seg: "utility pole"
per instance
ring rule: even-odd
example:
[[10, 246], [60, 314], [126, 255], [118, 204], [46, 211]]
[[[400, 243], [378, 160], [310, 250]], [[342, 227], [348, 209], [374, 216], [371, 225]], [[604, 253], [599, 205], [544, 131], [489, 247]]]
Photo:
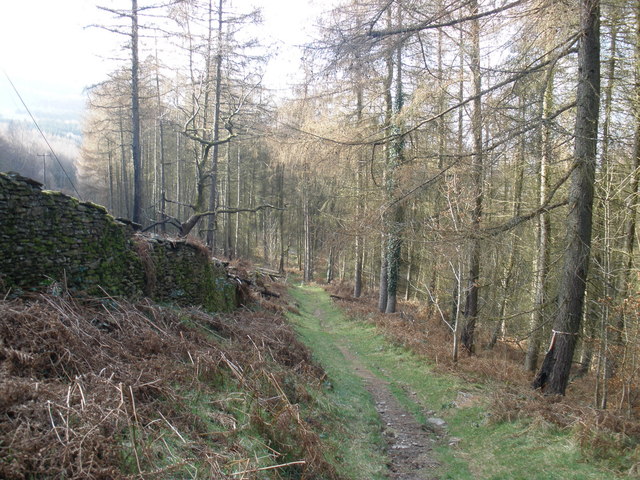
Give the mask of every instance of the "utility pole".
[[46, 153], [42, 154], [37, 154], [38, 157], [42, 157], [43, 167], [43, 184], [46, 188], [47, 179], [46, 174], [46, 157], [52, 155], [49, 153]]

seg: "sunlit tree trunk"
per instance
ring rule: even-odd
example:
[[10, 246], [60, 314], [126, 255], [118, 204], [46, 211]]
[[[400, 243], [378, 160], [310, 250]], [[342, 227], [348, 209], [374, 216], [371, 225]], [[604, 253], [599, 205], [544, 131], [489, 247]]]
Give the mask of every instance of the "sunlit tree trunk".
[[156, 60], [155, 84], [156, 90], [156, 100], [157, 114], [158, 118], [156, 120], [159, 131], [159, 162], [160, 172], [159, 193], [160, 233], [166, 234], [166, 191], [166, 171], [165, 148], [164, 119], [164, 110], [162, 104], [162, 97], [160, 85], [158, 54], [156, 49], [155, 61]]
[[[232, 149], [227, 145], [227, 150], [225, 170], [225, 207], [231, 207], [232, 199], [231, 181], [232, 177], [231, 165], [232, 161]], [[225, 235], [224, 252], [226, 257], [230, 259], [234, 258], [234, 249], [232, 231], [232, 217], [237, 217], [238, 214], [234, 215], [227, 213], [225, 220]]]
[[[240, 150], [238, 149], [236, 160], [236, 205], [240, 207], [242, 199], [242, 194], [241, 159]], [[242, 216], [238, 214], [235, 220], [234, 245], [235, 256], [243, 256], [243, 252], [240, 247], [240, 228]], [[244, 255], [248, 255], [245, 252]]]
[[[613, 95], [617, 64], [618, 45], [617, 41], [618, 29], [618, 19], [615, 13], [612, 18], [610, 36], [610, 58], [606, 65], [606, 83], [603, 89], [603, 106], [602, 145], [599, 166], [601, 179], [598, 183], [598, 189], [596, 195], [596, 208], [597, 216], [600, 220], [599, 229], [601, 251], [596, 253], [600, 259], [594, 263], [600, 266], [600, 300], [598, 304], [600, 312], [598, 335], [600, 340], [597, 355], [597, 372], [595, 393], [594, 397], [596, 405], [603, 409], [607, 408], [608, 396], [608, 379], [612, 376], [614, 358], [610, 358], [608, 353], [609, 335], [611, 320], [611, 302], [615, 294], [613, 289], [615, 281], [613, 262], [613, 229], [612, 207], [614, 202], [615, 190], [613, 175], [613, 165], [610, 158], [610, 149], [611, 143], [610, 132], [612, 116]], [[587, 318], [593, 326], [591, 335], [583, 341], [580, 373], [585, 374], [591, 366], [591, 361], [595, 353], [592, 339], [596, 338], [596, 322], [595, 314], [593, 319]], [[587, 311], [596, 309], [587, 307]]]
[[[216, 62], [215, 67], [216, 71], [214, 95], [213, 138], [213, 146], [211, 150], [211, 161], [210, 176], [211, 182], [209, 202], [209, 212], [216, 212], [218, 201], [218, 172], [220, 121], [221, 111], [222, 79], [222, 68], [223, 54], [222, 50], [223, 22], [223, 0], [219, 0], [218, 5], [217, 29]], [[211, 214], [209, 217], [209, 223], [207, 233], [207, 241], [212, 253], [215, 253], [216, 247], [216, 229], [217, 215]], [[210, 1], [210, 12], [212, 6]]]
[[284, 164], [277, 164], [276, 171], [278, 186], [278, 207], [280, 210], [278, 214], [279, 226], [279, 241], [280, 249], [278, 267], [278, 271], [283, 274], [285, 270], [285, 261], [288, 248], [287, 248], [285, 240], [285, 175]]
[[112, 151], [110, 146], [110, 142], [108, 142], [108, 175], [109, 187], [108, 208], [109, 212], [114, 212], [114, 175], [112, 163]]
[[[631, 180], [628, 191], [624, 199], [625, 215], [623, 251], [624, 259], [624, 266], [623, 271], [618, 280], [619, 301], [625, 301], [629, 294], [629, 284], [633, 275], [633, 256], [636, 239], [636, 227], [637, 205], [640, 182], [640, 3], [636, 3], [635, 12], [635, 25], [636, 35], [635, 42], [634, 117], [635, 125], [632, 161]], [[626, 325], [625, 308], [621, 308], [617, 319], [612, 340], [617, 344], [621, 344], [624, 330]]]
[[[500, 298], [500, 305], [498, 319], [487, 348], [492, 349], [496, 344], [505, 327], [506, 322], [505, 317], [511, 290], [513, 273], [516, 265], [516, 235], [512, 234], [508, 246], [509, 251], [508, 258], [501, 281]], [[513, 217], [519, 216], [521, 212], [522, 194], [524, 179], [524, 169], [526, 149], [525, 141], [523, 136], [520, 142], [518, 154], [516, 161], [516, 177], [513, 194], [512, 203], [513, 207], [511, 213]], [[524, 121], [525, 115], [525, 108], [521, 101], [520, 109], [521, 111], [521, 120]]]
[[303, 278], [305, 282], [311, 282], [313, 279], [314, 270], [313, 261], [313, 241], [310, 206], [309, 189], [308, 167], [305, 165], [304, 169], [303, 188], [303, 213], [304, 235], [304, 259]]
[[[360, 298], [362, 291], [363, 247], [363, 240], [361, 231], [363, 218], [364, 204], [363, 188], [365, 172], [365, 160], [361, 158], [362, 153], [359, 153], [357, 158], [356, 173], [356, 210], [355, 214], [356, 220], [356, 229], [354, 243], [354, 254], [355, 258], [354, 277], [354, 290], [353, 297]], [[363, 108], [363, 90], [358, 77], [358, 82], [356, 95], [357, 99], [357, 116], [358, 124], [361, 125]]]
[[384, 233], [381, 236], [381, 261], [380, 266], [379, 287], [379, 291], [378, 308], [380, 312], [385, 312], [387, 307], [388, 293], [388, 276], [387, 253], [386, 239]]
[[122, 211], [127, 218], [130, 218], [130, 196], [128, 170], [128, 157], [126, 151], [125, 129], [123, 116], [122, 113], [119, 117], [119, 128], [121, 156], [121, 170], [123, 190], [124, 195], [123, 196], [124, 209]]
[[[381, 253], [379, 295], [378, 307], [381, 312], [387, 311], [388, 294], [389, 268], [388, 260], [389, 240], [389, 211], [381, 211], [382, 232], [381, 239]], [[385, 57], [386, 73], [384, 79], [384, 98], [385, 112], [384, 121], [385, 133], [388, 135], [391, 128], [392, 117], [393, 113], [393, 97], [392, 92], [394, 68], [393, 63], [392, 52], [388, 52]], [[385, 199], [389, 202], [389, 186], [391, 173], [388, 166], [391, 153], [390, 142], [387, 142], [385, 150], [385, 166], [383, 174], [383, 180], [385, 188]], [[387, 24], [391, 26], [391, 14], [389, 9]]]

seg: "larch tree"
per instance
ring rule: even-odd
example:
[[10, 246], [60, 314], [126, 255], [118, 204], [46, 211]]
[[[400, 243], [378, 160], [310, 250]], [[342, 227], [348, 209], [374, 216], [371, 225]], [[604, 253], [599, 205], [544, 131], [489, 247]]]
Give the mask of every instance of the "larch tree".
[[558, 296], [558, 311], [554, 319], [552, 335], [549, 348], [533, 383], [533, 388], [543, 388], [546, 393], [564, 395], [566, 390], [583, 312], [585, 291], [589, 264], [592, 230], [592, 217], [600, 96], [600, 0], [580, 0], [581, 34], [579, 38], [577, 103], [574, 152], [569, 193], [569, 212], [567, 216], [567, 241]]
[[[483, 186], [483, 125], [482, 102], [482, 77], [480, 59], [480, 20], [476, 18], [471, 21], [471, 28], [470, 67], [473, 79], [473, 111], [471, 119], [471, 125], [473, 140], [473, 149], [471, 169], [472, 185], [471, 237], [469, 241], [469, 262], [464, 311], [465, 323], [461, 332], [461, 343], [469, 354], [475, 353], [475, 333], [478, 314], [479, 285], [481, 252], [481, 240], [479, 236], [480, 225], [483, 213], [483, 199], [484, 195]], [[478, 16], [479, 9], [477, 0], [472, 0], [469, 7], [471, 16]]]
[[133, 203], [131, 213], [131, 219], [138, 224], [142, 224], [142, 199], [143, 178], [142, 169], [142, 157], [140, 139], [140, 114], [139, 81], [139, 9], [137, 0], [131, 0], [130, 9], [116, 9], [100, 6], [98, 8], [113, 15], [117, 21], [130, 21], [129, 27], [123, 24], [107, 26], [101, 25], [97, 27], [128, 38], [128, 47], [130, 51], [130, 90], [129, 94], [130, 106], [130, 116], [129, 123], [131, 135], [130, 151], [133, 170]]

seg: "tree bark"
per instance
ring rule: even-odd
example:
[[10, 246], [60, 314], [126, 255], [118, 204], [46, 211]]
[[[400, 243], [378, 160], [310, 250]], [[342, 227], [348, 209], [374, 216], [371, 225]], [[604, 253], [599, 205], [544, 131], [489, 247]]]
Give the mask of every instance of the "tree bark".
[[564, 256], [563, 270], [559, 288], [559, 303], [549, 349], [533, 384], [533, 388], [544, 388], [546, 393], [564, 395], [567, 385], [578, 333], [582, 316], [591, 245], [592, 217], [600, 93], [600, 63], [599, 20], [600, 0], [581, 0], [581, 33], [578, 57], [579, 77], [577, 96], [574, 155], [575, 168], [572, 172], [569, 190], [569, 211], [567, 219], [567, 245]]
[[123, 190], [123, 198], [124, 208], [121, 209], [121, 214], [125, 214], [126, 218], [130, 218], [130, 199], [128, 169], [128, 162], [125, 144], [125, 129], [123, 116], [122, 113], [119, 117], [119, 126], [121, 166], [121, 170]]
[[[365, 160], [361, 158], [362, 153], [359, 153], [356, 162], [356, 210], [355, 214], [357, 222], [354, 243], [354, 253], [355, 257], [354, 274], [354, 298], [359, 298], [362, 292], [363, 248], [363, 240], [361, 232], [361, 225], [364, 209], [363, 187], [366, 167]], [[360, 77], [359, 75], [356, 95], [357, 99], [357, 117], [358, 123], [360, 126], [362, 122], [363, 102], [363, 90]]]
[[[223, 58], [222, 51], [223, 18], [223, 0], [219, 0], [218, 4], [217, 33], [216, 73], [215, 82], [215, 92], [213, 126], [213, 146], [211, 150], [211, 165], [210, 176], [211, 182], [209, 204], [209, 211], [215, 211], [218, 203], [218, 170], [220, 117], [221, 113], [222, 78], [222, 62]], [[212, 253], [215, 253], [216, 245], [216, 224], [217, 220], [216, 215], [209, 216], [209, 223], [207, 233], [207, 241]], [[211, 11], [211, 1], [209, 8]]]
[[[629, 284], [632, 273], [633, 263], [633, 255], [636, 238], [636, 223], [638, 191], [640, 184], [640, 112], [640, 76], [640, 3], [637, 2], [635, 12], [636, 29], [635, 50], [635, 83], [634, 87], [635, 99], [634, 107], [636, 112], [635, 119], [634, 145], [632, 163], [632, 178], [629, 191], [625, 199], [626, 218], [624, 228], [624, 243], [622, 248], [624, 257], [624, 265], [623, 270], [618, 280], [618, 291], [620, 301], [624, 302], [629, 293]], [[621, 308], [616, 320], [616, 328], [613, 333], [611, 341], [619, 345], [622, 344], [622, 333], [626, 326], [625, 308]]]
[[[225, 203], [227, 207], [231, 207], [232, 199], [231, 181], [232, 177], [231, 167], [232, 153], [230, 146], [227, 146], [225, 172]], [[230, 260], [234, 258], [234, 250], [232, 230], [232, 216], [229, 212], [225, 217], [225, 237], [224, 248], [225, 256]]]
[[310, 201], [308, 193], [309, 189], [308, 182], [307, 167], [305, 164], [304, 171], [304, 178], [303, 183], [304, 187], [303, 198], [303, 211], [304, 233], [304, 263], [303, 276], [304, 282], [311, 282], [313, 279], [313, 272], [314, 268], [313, 263], [313, 242], [310, 207]]
[[285, 179], [284, 164], [278, 164], [276, 168], [276, 173], [278, 184], [278, 207], [282, 210], [280, 210], [278, 219], [279, 223], [279, 243], [280, 247], [278, 267], [279, 273], [283, 274], [285, 270], [285, 259], [288, 249], [285, 243], [285, 193], [284, 195]]
[[[402, 239], [401, 235], [404, 221], [404, 209], [402, 204], [395, 200], [398, 171], [404, 162], [404, 140], [400, 126], [394, 116], [402, 111], [404, 100], [402, 69], [402, 45], [401, 41], [395, 50], [395, 64], [396, 68], [395, 83], [395, 101], [392, 106], [389, 125], [391, 136], [388, 147], [386, 187], [387, 193], [387, 200], [392, 203], [390, 215], [388, 216], [387, 227], [388, 236], [387, 243], [387, 298], [385, 313], [395, 313], [396, 309], [400, 265], [401, 259]], [[390, 90], [393, 80], [393, 60], [389, 57], [389, 76], [388, 85]], [[398, 23], [401, 24], [399, 13], [398, 9]], [[392, 96], [389, 90], [388, 99]]]
[[[511, 235], [509, 246], [509, 254], [502, 281], [501, 282], [501, 296], [499, 314], [499, 318], [487, 347], [490, 350], [494, 348], [499, 338], [504, 333], [506, 320], [505, 319], [512, 282], [512, 278], [516, 263], [516, 235]], [[526, 146], [523, 138], [520, 144], [519, 153], [517, 161], [517, 165], [516, 182], [513, 195], [513, 205], [512, 216], [516, 216], [520, 215], [522, 194], [524, 179], [524, 172], [525, 152]], [[523, 122], [525, 117], [524, 110], [524, 106], [520, 105]]]
[[[471, 37], [472, 45], [470, 66], [473, 75], [474, 91], [473, 111], [471, 120], [474, 144], [474, 151], [472, 163], [472, 180], [474, 197], [471, 215], [472, 231], [479, 231], [483, 207], [483, 130], [482, 107], [482, 78], [480, 68], [480, 30], [479, 19], [471, 20]], [[470, 241], [468, 278], [464, 316], [465, 324], [461, 333], [461, 341], [468, 354], [473, 354], [475, 350], [475, 332], [478, 313], [478, 303], [480, 267], [480, 238], [476, 235]], [[471, 15], [477, 14], [479, 9], [477, 0], [471, 0]]]
[[142, 185], [143, 180], [142, 175], [142, 165], [140, 135], [139, 77], [138, 40], [138, 4], [137, 0], [132, 0], [131, 16], [132, 22], [131, 45], [132, 54], [131, 75], [131, 91], [132, 109], [131, 113], [132, 131], [132, 155], [134, 180], [133, 189], [133, 212], [132, 219], [134, 223], [142, 224]]
[[379, 289], [379, 295], [378, 308], [380, 312], [385, 312], [387, 307], [388, 295], [388, 273], [387, 256], [386, 252], [387, 248], [387, 243], [386, 239], [384, 235], [382, 235], [381, 242], [381, 262], [380, 266]]
[[[536, 251], [534, 286], [533, 285], [534, 297], [533, 310], [530, 325], [530, 338], [528, 343], [524, 366], [527, 371], [533, 372], [537, 369], [538, 359], [542, 337], [541, 330], [544, 323], [544, 311], [547, 294], [547, 289], [546, 285], [549, 265], [549, 242], [551, 230], [550, 213], [544, 212], [537, 218], [536, 231]], [[551, 137], [552, 133], [549, 123], [549, 116], [553, 109], [553, 99], [554, 65], [550, 65], [543, 94], [542, 106], [541, 151], [538, 176], [538, 194], [539, 206], [543, 206], [546, 200], [548, 187], [548, 167], [550, 163], [552, 152]]]

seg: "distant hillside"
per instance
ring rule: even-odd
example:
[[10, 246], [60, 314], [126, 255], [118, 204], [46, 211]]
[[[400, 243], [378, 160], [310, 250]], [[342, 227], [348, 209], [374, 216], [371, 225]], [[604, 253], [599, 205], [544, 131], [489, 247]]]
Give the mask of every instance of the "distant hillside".
[[72, 139], [79, 143], [82, 135], [81, 123], [86, 101], [84, 95], [68, 87], [52, 84], [43, 87], [44, 83], [15, 78], [14, 83], [20, 94], [20, 98], [9, 82], [0, 80], [0, 124], [5, 124], [13, 122], [26, 122], [31, 128], [35, 128], [25, 106], [30, 110], [42, 130], [54, 135]]
[[49, 147], [31, 122], [16, 120], [7, 121], [0, 118], [0, 172], [16, 172], [23, 176], [32, 178], [44, 184], [45, 188], [59, 190], [69, 193], [73, 192], [72, 184], [76, 184], [77, 176], [76, 171], [80, 145], [79, 124], [67, 123], [61, 119], [53, 118], [45, 121], [40, 125], [56, 156], [54, 157]]

